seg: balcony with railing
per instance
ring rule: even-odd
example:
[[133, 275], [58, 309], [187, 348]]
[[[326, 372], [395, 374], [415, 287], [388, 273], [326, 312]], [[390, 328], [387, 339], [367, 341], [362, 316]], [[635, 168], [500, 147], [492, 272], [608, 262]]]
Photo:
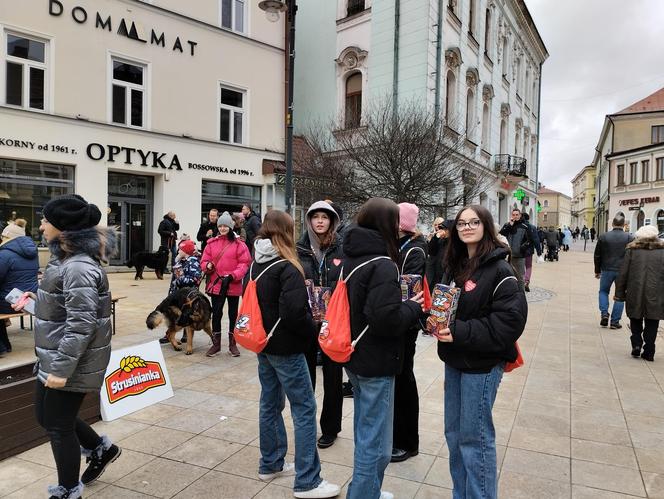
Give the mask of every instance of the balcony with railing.
[[527, 163], [526, 158], [505, 154], [494, 155], [494, 166], [495, 172], [499, 174], [504, 180], [513, 186], [524, 180], [528, 180], [527, 169]]

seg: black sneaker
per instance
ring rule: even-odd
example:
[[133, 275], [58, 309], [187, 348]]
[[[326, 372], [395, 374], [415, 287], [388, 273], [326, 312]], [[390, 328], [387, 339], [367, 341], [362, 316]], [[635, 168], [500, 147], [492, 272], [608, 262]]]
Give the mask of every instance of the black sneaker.
[[622, 329], [622, 324], [621, 326], [620, 322], [610, 323], [610, 329]]
[[631, 355], [636, 358], [639, 358], [641, 354], [641, 347], [633, 347], [632, 352], [631, 350]]
[[102, 474], [108, 465], [116, 460], [120, 456], [122, 452], [121, 448], [113, 444], [109, 449], [103, 452], [101, 457], [98, 457], [94, 454], [86, 459], [89, 464], [85, 471], [82, 473], [81, 481], [85, 486], [97, 480]]
[[641, 358], [647, 361], [654, 362], [654, 354], [648, 354], [645, 352], [644, 351], [641, 355]]
[[342, 391], [344, 399], [345, 398], [353, 398], [353, 391], [352, 384], [349, 382], [344, 382], [342, 386]]
[[329, 447], [333, 445], [337, 437], [336, 436], [328, 435], [323, 435], [318, 439], [317, 444], [318, 448], [324, 449]]
[[165, 344], [170, 343], [170, 342], [166, 336], [163, 337], [159, 339], [159, 341], [160, 344]]
[[525, 283], [524, 287], [526, 292], [530, 292], [529, 283]]
[[609, 318], [608, 315], [607, 316], [603, 316], [601, 317], [600, 326], [603, 327], [607, 327], [608, 325]]
[[399, 449], [393, 448], [390, 462], [394, 463], [401, 462], [405, 461], [411, 457], [418, 455], [418, 451], [410, 451]]

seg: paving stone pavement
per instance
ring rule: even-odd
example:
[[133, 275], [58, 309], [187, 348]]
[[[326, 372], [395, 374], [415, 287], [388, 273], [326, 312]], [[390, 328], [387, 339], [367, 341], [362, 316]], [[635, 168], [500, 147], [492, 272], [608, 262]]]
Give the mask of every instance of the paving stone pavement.
[[[628, 328], [616, 331], [598, 327], [597, 282], [593, 275], [591, 247], [586, 253], [577, 250], [578, 242], [569, 253], [561, 253], [560, 262], [535, 264], [532, 282], [534, 289], [526, 330], [520, 342], [527, 366], [504, 376], [494, 409], [500, 469], [500, 498], [592, 498], [613, 499], [633, 497], [664, 498], [664, 356], [651, 363], [629, 357]], [[125, 449], [121, 458], [108, 469], [99, 482], [87, 488], [85, 497], [96, 498], [281, 498], [292, 497], [292, 479], [282, 478], [265, 484], [257, 479], [259, 386], [254, 355], [244, 351], [239, 359], [224, 355], [209, 359], [204, 356], [209, 340], [198, 333], [192, 357], [163, 347], [175, 389], [175, 397], [111, 423], [99, 422], [94, 427], [118, 442]], [[443, 365], [437, 357], [433, 338], [419, 337], [415, 367], [419, 387], [421, 446], [419, 455], [403, 463], [389, 465], [383, 486], [400, 499], [451, 498], [448, 453], [443, 434]], [[169, 286], [146, 273], [146, 280], [136, 283], [130, 274], [111, 274], [112, 292], [129, 296], [118, 304], [118, 333], [113, 340], [115, 348], [157, 338], [161, 333], [146, 331], [145, 318]], [[0, 463], [0, 497], [22, 498], [44, 498], [46, 485], [57, 482], [50, 447], [44, 445]], [[323, 478], [343, 485], [343, 498], [352, 472], [352, 399], [344, 399], [343, 430], [334, 446], [320, 451]], [[284, 413], [292, 452], [292, 421], [287, 407]], [[319, 386], [317, 392], [319, 407], [322, 394]]]

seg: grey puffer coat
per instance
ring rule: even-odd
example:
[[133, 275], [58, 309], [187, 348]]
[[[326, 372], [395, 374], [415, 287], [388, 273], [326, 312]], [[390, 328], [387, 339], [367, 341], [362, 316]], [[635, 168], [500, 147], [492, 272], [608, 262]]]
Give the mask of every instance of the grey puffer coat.
[[664, 320], [664, 242], [656, 238], [648, 239], [637, 238], [636, 240], [628, 244], [620, 273], [616, 281], [615, 294], [615, 300], [626, 302], [626, 313], [629, 318], [640, 319]]
[[63, 391], [94, 392], [100, 390], [111, 353], [111, 298], [107, 276], [101, 265], [101, 261], [107, 261], [116, 246], [116, 237], [113, 229], [93, 228], [76, 231], [64, 231], [58, 240], [49, 244], [53, 255], [45, 270], [37, 294], [35, 317], [35, 350], [38, 360], [36, 368], [39, 380], [44, 383], [49, 374], [68, 379]]

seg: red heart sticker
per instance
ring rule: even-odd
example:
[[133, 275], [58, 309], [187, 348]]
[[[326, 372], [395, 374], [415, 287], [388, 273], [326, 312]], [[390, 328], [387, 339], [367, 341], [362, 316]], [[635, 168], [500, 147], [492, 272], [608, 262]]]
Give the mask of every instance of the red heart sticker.
[[341, 263], [341, 261], [342, 260], [334, 258], [336, 259], [333, 259], [333, 263], [335, 266], [339, 266]]
[[477, 285], [471, 280], [467, 280], [464, 286], [464, 288], [466, 292], [470, 292], [474, 290], [475, 289]]

